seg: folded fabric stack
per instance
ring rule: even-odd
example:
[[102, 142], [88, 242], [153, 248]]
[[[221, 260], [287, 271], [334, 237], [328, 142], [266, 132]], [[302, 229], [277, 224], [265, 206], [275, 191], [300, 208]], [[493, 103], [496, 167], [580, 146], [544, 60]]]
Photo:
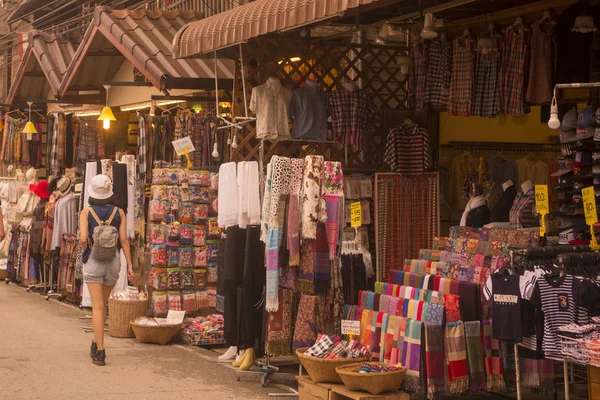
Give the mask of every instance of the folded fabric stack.
[[363, 364], [362, 364], [359, 370], [360, 373], [372, 373], [393, 372], [402, 370], [401, 366], [397, 366], [389, 365], [381, 366], [374, 364], [365, 363]]
[[352, 359], [357, 358], [370, 357], [370, 352], [368, 348], [355, 340], [348, 341], [339, 339], [341, 338], [337, 335], [330, 336], [323, 334], [321, 334], [314, 345], [303, 353], [304, 355], [326, 359], [342, 359], [347, 358]]
[[[596, 324], [592, 324], [580, 325], [572, 323], [573, 324], [569, 324], [561, 326], [557, 329], [557, 334], [560, 335], [572, 338], [586, 338], [598, 330], [599, 326]], [[597, 339], [595, 336], [589, 339]]]

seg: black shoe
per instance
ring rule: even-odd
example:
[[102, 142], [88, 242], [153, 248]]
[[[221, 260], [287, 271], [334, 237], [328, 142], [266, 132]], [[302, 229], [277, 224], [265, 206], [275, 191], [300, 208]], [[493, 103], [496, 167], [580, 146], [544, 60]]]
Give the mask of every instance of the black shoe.
[[104, 366], [105, 364], [105, 360], [106, 356], [105, 354], [105, 350], [98, 350], [92, 358], [93, 365], [94, 364], [100, 366]]
[[97, 349], [98, 351], [97, 345], [93, 340], [92, 342], [90, 352], [90, 356], [92, 359], [96, 355]]

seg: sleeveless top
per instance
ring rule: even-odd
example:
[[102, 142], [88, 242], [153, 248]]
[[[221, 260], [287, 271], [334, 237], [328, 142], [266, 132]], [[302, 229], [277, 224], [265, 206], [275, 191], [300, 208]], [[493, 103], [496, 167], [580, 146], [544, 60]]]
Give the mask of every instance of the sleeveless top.
[[[82, 255], [82, 262], [85, 263], [88, 261], [91, 252], [92, 236], [94, 230], [98, 225], [95, 219], [89, 211], [88, 216], [88, 230], [89, 244], [87, 248]], [[110, 216], [115, 206], [103, 206], [93, 205], [89, 207], [94, 210], [98, 217], [102, 221], [106, 221]], [[115, 227], [119, 231], [121, 220], [121, 216], [118, 208], [117, 211], [110, 225]], [[120, 243], [118, 243], [118, 247], [120, 250]]]

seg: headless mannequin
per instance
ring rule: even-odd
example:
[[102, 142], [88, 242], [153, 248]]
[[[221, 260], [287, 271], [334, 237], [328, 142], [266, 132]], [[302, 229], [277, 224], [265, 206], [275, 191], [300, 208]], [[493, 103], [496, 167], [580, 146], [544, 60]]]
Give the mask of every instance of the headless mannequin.
[[306, 85], [311, 88], [316, 89], [317, 89], [318, 85], [317, 81], [312, 79], [307, 79], [305, 82]]
[[356, 90], [356, 85], [354, 82], [350, 81], [345, 81], [347, 82], [343, 82], [342, 85], [347, 91], [352, 92]]
[[502, 186], [503, 190], [504, 191], [505, 191], [510, 187], [514, 186], [514, 184], [512, 180], [507, 180], [509, 181], [504, 182]]
[[[487, 208], [486, 202], [483, 196], [483, 191], [481, 185], [477, 184], [473, 184], [471, 191], [471, 196], [461, 219], [460, 226], [468, 226], [467, 219], [470, 213], [477, 208], [485, 206]], [[482, 227], [484, 223], [489, 223], [489, 209], [488, 209], [483, 222], [480, 226], [470, 225], [469, 226]]]
[[529, 191], [533, 190], [534, 186], [530, 179], [521, 184], [521, 187], [523, 194], [527, 194]]
[[[511, 223], [508, 222], [510, 208], [512, 207], [516, 193], [514, 189], [514, 183], [512, 180], [508, 180], [502, 184], [503, 193], [500, 197], [492, 210], [492, 223], [485, 225], [486, 228], [509, 228]], [[511, 194], [506, 192], [511, 188], [513, 188]]]

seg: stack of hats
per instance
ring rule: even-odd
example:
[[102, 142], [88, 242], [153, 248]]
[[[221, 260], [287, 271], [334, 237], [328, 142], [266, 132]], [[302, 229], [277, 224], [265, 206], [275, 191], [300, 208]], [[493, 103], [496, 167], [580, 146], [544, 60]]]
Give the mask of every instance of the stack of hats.
[[560, 130], [561, 154], [558, 171], [551, 175], [559, 178], [559, 183], [555, 188], [560, 208], [554, 215], [559, 222], [556, 226], [560, 231], [559, 236], [559, 244], [588, 244], [590, 240], [589, 226], [585, 224], [582, 194], [581, 189], [592, 186], [597, 187], [596, 193], [597, 199], [600, 194], [600, 152], [595, 152], [596, 142], [600, 141], [600, 109], [596, 110], [592, 107], [587, 107], [577, 115], [576, 108], [573, 108], [566, 113], [561, 122]]

